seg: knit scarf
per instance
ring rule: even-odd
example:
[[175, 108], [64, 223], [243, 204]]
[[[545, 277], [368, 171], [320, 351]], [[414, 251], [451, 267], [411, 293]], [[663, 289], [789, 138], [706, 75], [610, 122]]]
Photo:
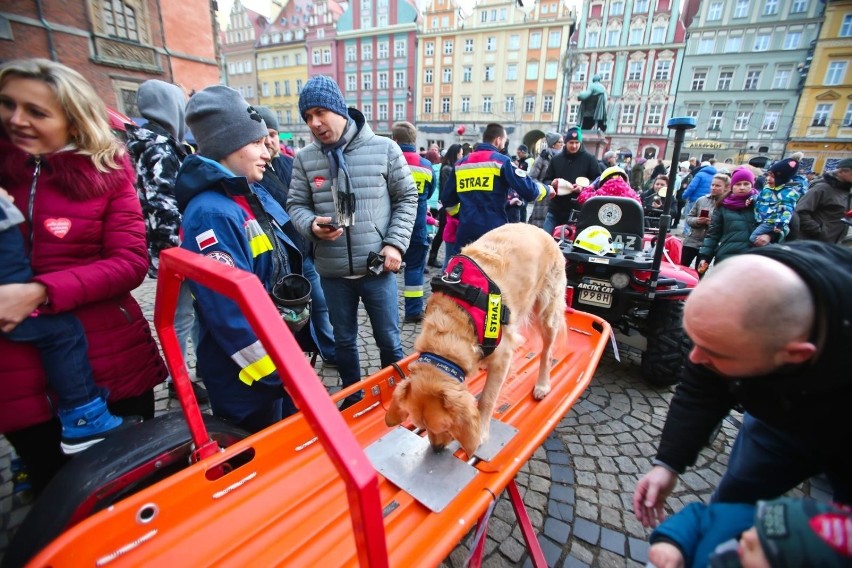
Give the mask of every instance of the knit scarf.
[[346, 227], [353, 226], [356, 203], [355, 196], [352, 190], [352, 185], [344, 155], [344, 149], [357, 133], [358, 129], [354, 121], [350, 117], [343, 134], [338, 141], [330, 145], [321, 145], [321, 151], [327, 156], [332, 182], [332, 194], [337, 214], [337, 223], [341, 226]]
[[752, 189], [751, 193], [745, 194], [739, 194], [729, 193], [724, 199], [721, 204], [725, 208], [733, 210], [739, 210], [744, 209], [752, 204], [752, 200], [757, 194], [756, 190]]

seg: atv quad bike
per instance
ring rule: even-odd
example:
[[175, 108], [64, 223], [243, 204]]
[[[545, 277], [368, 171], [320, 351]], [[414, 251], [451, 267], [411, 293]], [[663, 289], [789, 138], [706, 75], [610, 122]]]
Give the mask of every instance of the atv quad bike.
[[[641, 204], [633, 199], [622, 197], [593, 197], [583, 204], [572, 231], [578, 235], [589, 226], [602, 226], [612, 234], [614, 251], [602, 256], [574, 246], [573, 239], [563, 238], [560, 244], [565, 257], [568, 283], [574, 290], [571, 306], [606, 319], [613, 328], [627, 335], [637, 332], [646, 338], [647, 346], [642, 355], [641, 374], [650, 385], [663, 387], [677, 383], [692, 345], [682, 328], [683, 307], [686, 296], [699, 280], [696, 271], [679, 265], [681, 242], [667, 233], [671, 217], [664, 213], [655, 224], [647, 223]], [[675, 128], [674, 158], [679, 155], [685, 129], [694, 127], [694, 119], [676, 119], [669, 120], [669, 128]], [[664, 212], [670, 211], [674, 180], [672, 176], [663, 207]]]

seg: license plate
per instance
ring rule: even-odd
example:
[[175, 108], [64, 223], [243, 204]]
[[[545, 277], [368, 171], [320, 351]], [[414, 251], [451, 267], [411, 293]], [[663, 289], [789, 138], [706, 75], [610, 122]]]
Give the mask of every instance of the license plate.
[[612, 294], [610, 293], [588, 290], [580, 290], [580, 295], [578, 299], [579, 303], [604, 307], [611, 307], [612, 301]]

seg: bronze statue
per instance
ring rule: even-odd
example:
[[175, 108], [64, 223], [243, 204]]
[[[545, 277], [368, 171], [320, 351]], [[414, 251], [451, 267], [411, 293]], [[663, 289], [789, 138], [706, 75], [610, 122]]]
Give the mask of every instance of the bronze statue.
[[602, 132], [606, 132], [607, 122], [607, 113], [606, 109], [607, 95], [604, 87], [600, 84], [601, 76], [596, 74], [592, 79], [592, 83], [588, 90], [582, 92], [577, 95], [577, 99], [581, 101], [578, 114], [578, 123], [583, 130], [590, 130], [596, 128]]

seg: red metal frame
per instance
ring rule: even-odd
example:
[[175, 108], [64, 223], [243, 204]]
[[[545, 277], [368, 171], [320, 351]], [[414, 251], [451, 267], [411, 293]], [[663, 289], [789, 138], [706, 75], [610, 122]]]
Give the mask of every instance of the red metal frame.
[[198, 282], [236, 302], [275, 364], [286, 389], [300, 409], [345, 482], [359, 561], [362, 566], [388, 567], [388, 558], [377, 474], [320, 381], [316, 380], [296, 380], [296, 377], [315, 377], [315, 372], [303, 355], [301, 348], [277, 313], [265, 289], [254, 274], [225, 265], [179, 248], [173, 248], [161, 252], [154, 320], [165, 357], [200, 459], [218, 452], [218, 447], [207, 434], [197, 402], [192, 394], [190, 381], [174, 328], [174, 318], [180, 286], [185, 278]]

